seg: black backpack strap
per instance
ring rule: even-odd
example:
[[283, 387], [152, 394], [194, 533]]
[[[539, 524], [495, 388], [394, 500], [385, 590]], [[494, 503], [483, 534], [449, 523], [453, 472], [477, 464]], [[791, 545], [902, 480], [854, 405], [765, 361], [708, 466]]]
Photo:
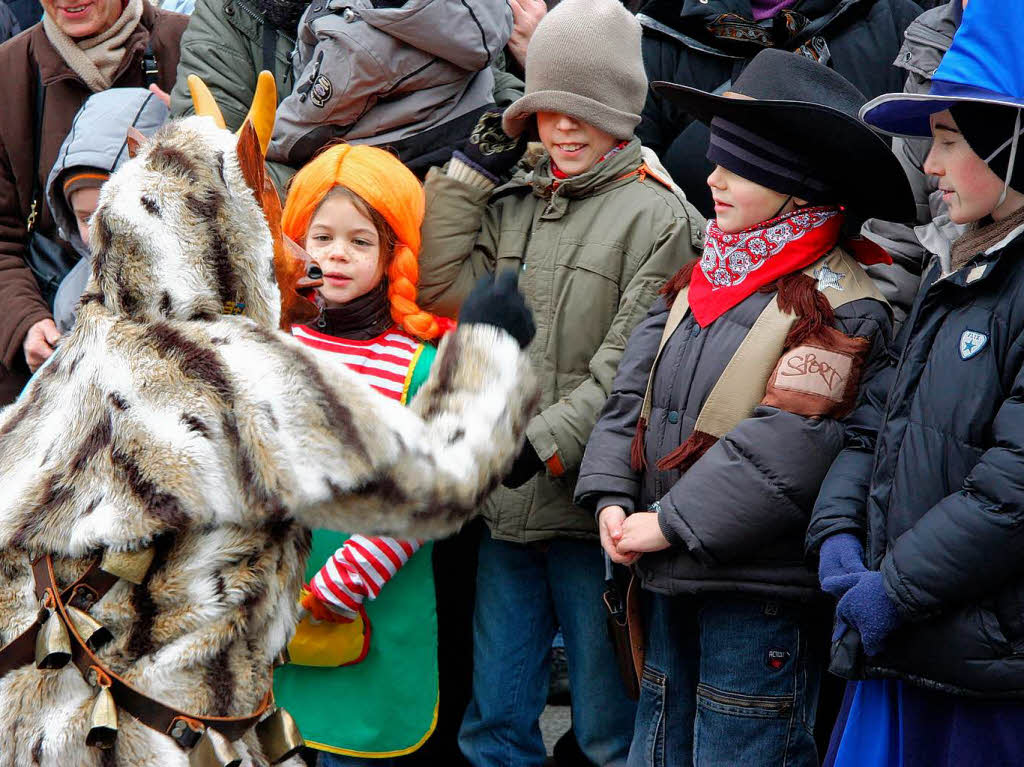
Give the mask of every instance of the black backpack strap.
[[158, 75], [159, 75], [157, 59], [153, 49], [151, 36], [142, 58], [141, 64], [145, 88], [158, 83]]
[[46, 90], [43, 84], [40, 71], [37, 64], [35, 71], [36, 78], [35, 109], [35, 115], [33, 135], [33, 161], [32, 165], [33, 185], [31, 209], [26, 224], [27, 232], [31, 233], [34, 228], [38, 216], [42, 207], [42, 191], [39, 176], [41, 157], [41, 146], [43, 134], [43, 124]]

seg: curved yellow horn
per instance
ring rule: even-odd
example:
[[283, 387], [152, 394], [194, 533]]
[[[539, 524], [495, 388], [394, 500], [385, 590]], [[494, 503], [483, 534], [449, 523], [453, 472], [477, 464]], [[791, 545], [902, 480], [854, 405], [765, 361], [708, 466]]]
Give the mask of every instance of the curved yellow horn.
[[213, 117], [216, 125], [222, 129], [226, 128], [225, 121], [219, 108], [205, 83], [196, 74], [189, 74], [187, 80], [196, 115]]
[[273, 132], [277, 105], [276, 83], [273, 74], [266, 70], [262, 70], [259, 75], [256, 89], [250, 109], [245, 119], [252, 122], [257, 134], [262, 152], [265, 157]]

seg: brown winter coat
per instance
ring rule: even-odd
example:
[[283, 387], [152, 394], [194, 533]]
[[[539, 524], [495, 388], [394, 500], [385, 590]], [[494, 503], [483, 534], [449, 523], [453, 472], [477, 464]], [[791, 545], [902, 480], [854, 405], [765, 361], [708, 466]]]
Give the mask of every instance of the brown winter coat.
[[[24, 260], [25, 223], [31, 209], [33, 185], [33, 134], [35, 118], [36, 65], [46, 88], [43, 134], [38, 172], [40, 188], [44, 190], [48, 173], [79, 109], [91, 92], [50, 43], [40, 23], [0, 46], [0, 70], [3, 74], [4, 106], [0, 114], [0, 308], [0, 406], [13, 400], [28, 376], [21, 345], [30, 326], [51, 315]], [[174, 85], [179, 56], [179, 41], [188, 21], [188, 16], [159, 10], [143, 0], [142, 18], [126, 45], [127, 52], [114, 79], [114, 87], [145, 87], [141, 63], [151, 32], [159, 70], [158, 85], [168, 93]], [[45, 203], [36, 228], [44, 235], [56, 238], [56, 226]]]

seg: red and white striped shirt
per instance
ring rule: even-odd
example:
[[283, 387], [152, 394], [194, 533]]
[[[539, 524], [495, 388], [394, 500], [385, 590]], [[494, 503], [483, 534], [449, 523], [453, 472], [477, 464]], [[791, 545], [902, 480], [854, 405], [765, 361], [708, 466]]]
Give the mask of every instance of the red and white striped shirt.
[[305, 326], [293, 326], [291, 333], [304, 344], [320, 352], [332, 355], [336, 359], [340, 358], [350, 368], [363, 376], [372, 387], [400, 402], [407, 391], [413, 368], [418, 357], [421, 344], [411, 336], [394, 327], [376, 338], [365, 341], [352, 340], [325, 335]]
[[[375, 599], [382, 588], [421, 546], [418, 540], [354, 535], [344, 543], [310, 581], [310, 591], [343, 620], [354, 620], [365, 598]], [[375, 339], [359, 341], [325, 335], [305, 326], [293, 326], [291, 333], [304, 344], [319, 352], [339, 358], [351, 369], [363, 376], [372, 387], [386, 396], [401, 402], [405, 400], [412, 374], [422, 345], [411, 336], [394, 327]]]

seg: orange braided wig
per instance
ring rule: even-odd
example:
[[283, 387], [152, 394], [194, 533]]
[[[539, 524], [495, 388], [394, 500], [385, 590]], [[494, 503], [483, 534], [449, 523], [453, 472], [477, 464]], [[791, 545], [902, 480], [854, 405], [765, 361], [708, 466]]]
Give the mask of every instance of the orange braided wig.
[[392, 317], [397, 324], [412, 335], [424, 340], [437, 339], [449, 325], [419, 307], [416, 302], [419, 271], [418, 256], [421, 242], [420, 229], [424, 215], [425, 199], [422, 186], [413, 174], [392, 154], [374, 147], [362, 145], [337, 144], [326, 149], [300, 170], [292, 180], [284, 209], [282, 225], [285, 234], [298, 243], [303, 243], [313, 215], [332, 189], [341, 186], [354, 193], [382, 216], [395, 234], [396, 242], [387, 267], [388, 289]]

